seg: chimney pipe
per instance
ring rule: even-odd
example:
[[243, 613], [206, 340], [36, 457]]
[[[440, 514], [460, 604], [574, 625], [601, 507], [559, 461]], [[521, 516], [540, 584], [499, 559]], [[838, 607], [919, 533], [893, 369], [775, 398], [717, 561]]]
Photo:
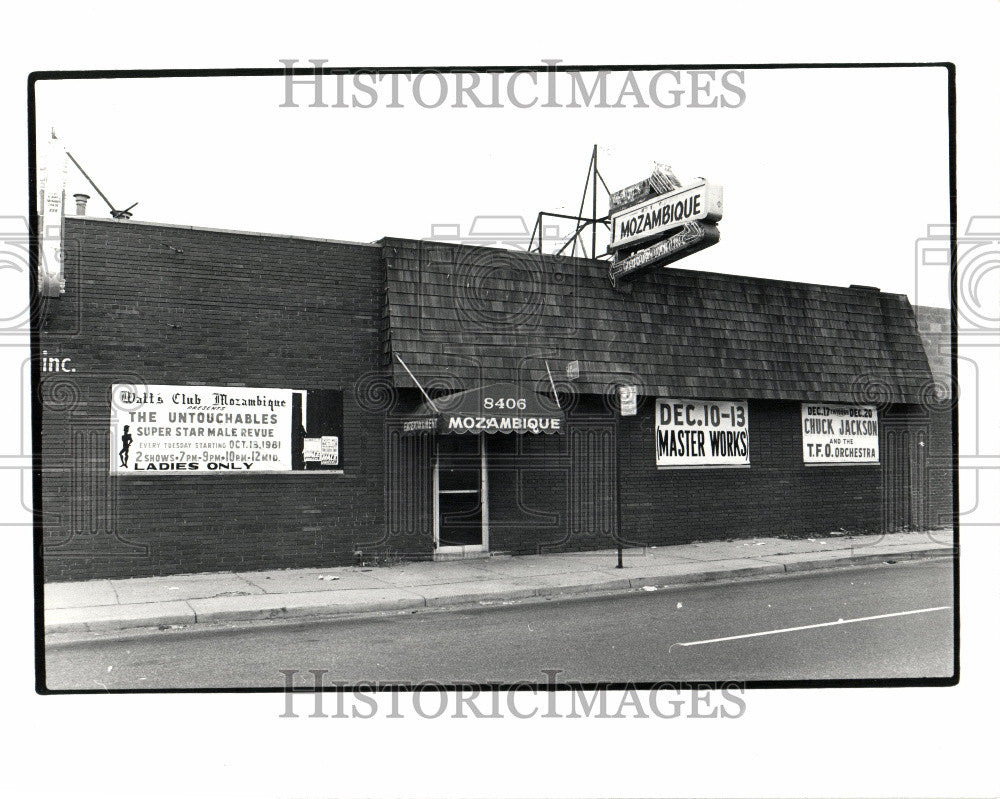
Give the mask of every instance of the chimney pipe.
[[82, 193], [78, 193], [73, 195], [76, 202], [76, 213], [78, 216], [82, 216], [86, 215], [86, 209], [87, 203], [90, 197], [89, 195]]

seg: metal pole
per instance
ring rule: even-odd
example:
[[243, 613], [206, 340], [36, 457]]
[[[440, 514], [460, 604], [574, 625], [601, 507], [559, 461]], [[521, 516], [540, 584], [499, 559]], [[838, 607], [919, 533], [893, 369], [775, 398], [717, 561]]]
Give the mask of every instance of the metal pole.
[[[571, 220], [575, 220], [584, 225], [589, 223], [588, 219], [581, 216], [576, 216], [554, 212], [549, 212], [541, 211], [540, 215]], [[603, 218], [596, 221], [603, 221], [607, 218]]]
[[611, 191], [607, 185], [603, 178], [603, 176], [598, 173], [598, 177], [600, 178], [601, 182], [610, 197]]
[[[581, 201], [577, 217], [583, 219], [582, 214], [585, 207], [586, 198], [586, 194], [591, 182], [591, 169], [593, 165], [593, 155], [588, 167], [588, 172], [585, 181], [584, 190], [581, 197]], [[585, 225], [583, 228], [578, 228], [573, 239], [573, 247], [571, 252], [571, 256], [575, 256], [576, 246], [576, 242], [580, 235], [582, 229], [585, 229]], [[581, 249], [584, 249], [584, 244], [581, 240]]]
[[546, 359], [545, 364], [548, 377], [553, 393], [553, 395], [558, 407], [559, 407], [561, 411], [561, 405], [554, 381], [547, 361]]
[[[570, 244], [573, 244], [573, 253], [575, 253], [575, 247], [580, 235], [586, 228], [586, 223], [578, 226], [572, 238], [568, 240], [561, 248], [554, 253], [556, 255], [561, 255]], [[584, 245], [581, 241], [581, 249], [584, 249]]]
[[94, 182], [75, 158], [67, 151], [66, 153], [69, 158], [100, 196], [106, 203], [113, 213], [115, 208], [106, 196]]
[[398, 354], [394, 355], [404, 369], [411, 378], [436, 413], [441, 413], [433, 400], [424, 389], [413, 373]]
[[620, 461], [621, 415], [619, 411], [615, 426], [615, 493], [616, 515], [616, 531], [618, 542], [618, 563], [616, 568], [623, 568], [622, 525]]
[[597, 218], [596, 214], [597, 196], [597, 145], [595, 143], [592, 158], [593, 164], [592, 195], [592, 244], [591, 257], [596, 259], [596, 234], [597, 230], [596, 223]]
[[[534, 246], [536, 233], [540, 235], [540, 229], [542, 212], [539, 212], [534, 229], [533, 227], [531, 238], [529, 243], [528, 252], [534, 252]], [[538, 251], [541, 252], [541, 238], [539, 238], [539, 247]]]

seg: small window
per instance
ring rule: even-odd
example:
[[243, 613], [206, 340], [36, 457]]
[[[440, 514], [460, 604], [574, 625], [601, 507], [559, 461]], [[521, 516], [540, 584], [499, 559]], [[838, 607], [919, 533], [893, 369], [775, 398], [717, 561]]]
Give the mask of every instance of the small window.
[[320, 471], [343, 471], [345, 467], [343, 439], [343, 391], [321, 389], [294, 392], [292, 420], [293, 470]]

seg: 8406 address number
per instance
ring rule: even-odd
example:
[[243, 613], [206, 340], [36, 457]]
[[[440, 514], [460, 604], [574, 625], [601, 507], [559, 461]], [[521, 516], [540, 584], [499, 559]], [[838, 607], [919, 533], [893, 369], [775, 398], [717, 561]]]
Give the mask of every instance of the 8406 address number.
[[511, 397], [503, 398], [497, 398], [485, 397], [483, 400], [483, 408], [486, 410], [526, 410], [526, 400], [523, 398], [515, 398]]

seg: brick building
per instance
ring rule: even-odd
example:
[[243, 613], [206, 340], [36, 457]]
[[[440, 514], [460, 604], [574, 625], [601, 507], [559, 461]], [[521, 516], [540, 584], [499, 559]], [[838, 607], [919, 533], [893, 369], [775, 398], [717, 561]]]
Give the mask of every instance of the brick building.
[[951, 407], [936, 385], [907, 298], [866, 287], [843, 288], [660, 268], [620, 290], [612, 288], [604, 262], [426, 241], [386, 239], [372, 245], [79, 217], [66, 218], [65, 294], [41, 306], [42, 511], [43, 561], [47, 580], [333, 565], [369, 561], [647, 545], [755, 535], [815, 535], [951, 525]]

